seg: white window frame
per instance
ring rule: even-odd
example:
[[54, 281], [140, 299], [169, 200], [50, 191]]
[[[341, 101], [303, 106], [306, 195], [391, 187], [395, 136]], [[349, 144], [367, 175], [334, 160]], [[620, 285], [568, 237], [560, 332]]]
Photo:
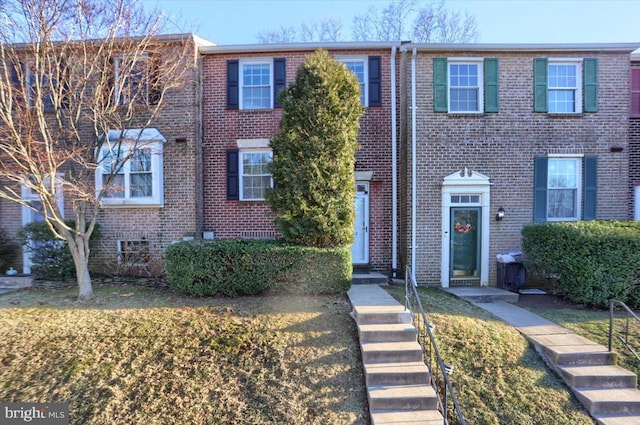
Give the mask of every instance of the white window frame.
[[[127, 104], [131, 99], [121, 97], [122, 89], [122, 85], [131, 77], [122, 75], [120, 70], [122, 61], [123, 61], [125, 57], [119, 56], [114, 58], [113, 63], [114, 80], [115, 84], [114, 89], [114, 99], [117, 105], [122, 106]], [[142, 96], [138, 95], [133, 97], [134, 104], [145, 105], [149, 103], [150, 66], [150, 57], [147, 55], [142, 55], [135, 59], [136, 64], [139, 62], [144, 63], [144, 71], [147, 75], [143, 76], [144, 90]], [[133, 65], [132, 70], [133, 68], [137, 65]]]
[[[243, 161], [244, 155], [249, 154], [268, 154], [271, 161], [273, 156], [272, 149], [261, 148], [257, 148], [253, 149], [241, 149], [238, 156], [239, 158], [239, 199], [242, 201], [263, 201], [266, 199], [264, 197], [260, 198], [250, 198], [244, 196], [244, 180], [245, 174], [243, 165]], [[273, 178], [269, 172], [270, 180], [270, 186], [268, 187], [273, 187]], [[266, 174], [262, 175], [260, 176], [266, 176]]]
[[[583, 155], [549, 155], [547, 160], [548, 162], [547, 169], [547, 206], [546, 211], [547, 221], [552, 222], [579, 221], [582, 216], [582, 204], [583, 180]], [[549, 173], [551, 168], [549, 163], [552, 161], [573, 161], [576, 165], [576, 197], [575, 201], [576, 203], [575, 216], [571, 217], [549, 217], [549, 211], [551, 206], [550, 195], [554, 189], [550, 187], [550, 182]]]
[[[95, 179], [96, 197], [101, 192], [102, 186], [104, 165], [104, 155], [105, 151], [120, 149], [127, 152], [122, 156], [129, 157], [132, 150], [150, 149], [151, 156], [152, 196], [144, 197], [132, 197], [130, 181], [131, 172], [130, 167], [132, 161], [128, 160], [123, 164], [124, 184], [124, 197], [111, 197], [104, 195], [101, 200], [101, 206], [118, 207], [153, 206], [162, 207], [164, 202], [163, 183], [163, 146], [166, 139], [155, 129], [142, 129], [134, 129], [122, 131], [109, 131], [109, 138], [99, 147], [98, 158], [98, 166], [95, 172]], [[118, 141], [118, 137], [123, 137], [123, 141]]]
[[[447, 65], [447, 107], [448, 113], [456, 114], [465, 113], [484, 113], [484, 79], [483, 68], [484, 58], [448, 58]], [[453, 88], [451, 82], [452, 75], [451, 68], [452, 65], [476, 65], [478, 73], [477, 75], [478, 85], [476, 86], [456, 86], [456, 88], [468, 88], [477, 90], [477, 102], [478, 106], [477, 110], [459, 110], [453, 111], [451, 106], [452, 98], [451, 93]]]
[[368, 107], [369, 103], [369, 90], [368, 83], [369, 79], [368, 60], [368, 56], [337, 56], [335, 59], [344, 64], [348, 67], [347, 63], [352, 62], [362, 62], [363, 66], [363, 77], [364, 81], [360, 82], [361, 91], [361, 101], [364, 107]]
[[[583, 85], [582, 81], [583, 75], [583, 60], [578, 58], [549, 58], [547, 66], [547, 109], [549, 114], [577, 114], [582, 113], [583, 101], [583, 96], [582, 89]], [[565, 87], [557, 86], [551, 86], [549, 79], [550, 79], [550, 72], [549, 67], [555, 65], [569, 65], [576, 66], [576, 86], [574, 87], [569, 86]], [[553, 90], [573, 90], [575, 94], [575, 109], [571, 112], [561, 112], [551, 111], [550, 92]]]
[[[254, 110], [267, 109], [273, 109], [274, 105], [274, 98], [273, 94], [274, 86], [274, 79], [273, 58], [257, 59], [253, 58], [251, 59], [243, 59], [239, 60], [239, 108], [242, 109]], [[244, 82], [244, 67], [247, 65], [269, 65], [269, 105], [264, 107], [246, 107], [244, 104], [244, 91], [245, 87]], [[250, 87], [256, 87], [255, 85]]]

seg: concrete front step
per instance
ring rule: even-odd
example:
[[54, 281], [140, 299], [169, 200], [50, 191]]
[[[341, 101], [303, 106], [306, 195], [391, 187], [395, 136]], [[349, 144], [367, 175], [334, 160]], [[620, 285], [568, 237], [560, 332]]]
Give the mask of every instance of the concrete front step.
[[355, 285], [381, 285], [388, 284], [389, 278], [381, 273], [377, 272], [363, 271], [354, 271], [352, 274], [352, 284]]
[[364, 363], [364, 369], [367, 386], [386, 385], [425, 385], [430, 384], [429, 379], [429, 373], [425, 364], [422, 361], [418, 362], [405, 362], [383, 363]]
[[488, 303], [502, 301], [513, 303], [517, 302], [519, 298], [519, 294], [494, 287], [480, 286], [466, 286], [464, 287], [457, 287], [443, 288], [443, 291], [450, 293], [456, 297], [472, 303]]
[[413, 410], [409, 411], [371, 411], [371, 425], [442, 425], [444, 421], [443, 417], [438, 410]]
[[407, 324], [401, 323], [399, 324], [394, 323], [390, 324], [364, 324], [358, 326], [360, 341], [363, 342], [389, 342], [416, 341], [417, 337], [417, 332], [415, 328], [412, 324]]
[[640, 392], [636, 389], [593, 389], [589, 388], [585, 389], [578, 388], [574, 388], [574, 393], [578, 399], [593, 416], [606, 415], [640, 415]]
[[401, 342], [379, 343], [374, 342], [366, 343], [361, 343], [361, 350], [363, 363], [407, 362], [417, 362], [422, 361], [422, 350], [420, 346], [415, 340], [411, 342]]
[[557, 367], [560, 373], [568, 385], [573, 388], [636, 388], [637, 382], [637, 376], [633, 373], [616, 365], [605, 365], [603, 366], [579, 366]]
[[390, 386], [369, 386], [369, 407], [371, 411], [388, 410], [428, 410], [437, 408], [437, 398], [434, 389], [429, 385], [394, 385]]
[[408, 324], [412, 322], [412, 317], [410, 312], [400, 305], [395, 305], [391, 306], [354, 306], [354, 318], [359, 325], [370, 324], [388, 324], [399, 323]]
[[594, 417], [598, 425], [640, 425], [640, 416], [635, 415], [631, 416], [606, 416]]
[[617, 353], [608, 351], [608, 348], [603, 345], [595, 343], [577, 334], [568, 334], [563, 334], [531, 335], [526, 335], [527, 339], [540, 349], [553, 365], [559, 366], [615, 365], [617, 358]]

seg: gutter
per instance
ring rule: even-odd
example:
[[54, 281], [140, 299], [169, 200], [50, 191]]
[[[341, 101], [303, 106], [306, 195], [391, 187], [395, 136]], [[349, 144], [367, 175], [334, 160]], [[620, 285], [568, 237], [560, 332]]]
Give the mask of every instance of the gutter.
[[354, 50], [377, 49], [385, 49], [392, 48], [398, 43], [392, 42], [326, 42], [322, 43], [284, 43], [262, 44], [228, 45], [201, 46], [200, 53], [204, 54], [208, 54], [262, 52], [291, 51], [311, 51], [319, 49], [332, 50]]
[[393, 44], [391, 51], [391, 115], [392, 137], [392, 274], [392, 278], [397, 278], [397, 257], [398, 235], [397, 225], [398, 217], [398, 209], [397, 154], [397, 129], [396, 80], [396, 56], [397, 46]]
[[406, 47], [426, 52], [431, 51], [459, 51], [464, 52], [491, 51], [518, 52], [572, 52], [589, 51], [612, 52], [624, 52], [629, 53], [640, 48], [640, 43], [605, 43], [557, 44], [549, 43], [527, 44], [506, 44], [502, 43], [486, 44], [477, 44], [473, 43], [459, 44], [423, 43], [408, 43]]
[[417, 113], [416, 90], [416, 60], [417, 50], [414, 46], [412, 50], [411, 65], [411, 123], [412, 155], [412, 194], [411, 229], [411, 268], [413, 277], [417, 275], [416, 269], [417, 229], [416, 231], [417, 213], [417, 185], [416, 181], [417, 177]]

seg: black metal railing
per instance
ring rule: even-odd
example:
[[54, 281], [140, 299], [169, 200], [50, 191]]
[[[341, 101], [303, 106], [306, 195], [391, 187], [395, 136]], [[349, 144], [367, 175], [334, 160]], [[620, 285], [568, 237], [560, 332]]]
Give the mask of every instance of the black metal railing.
[[418, 336], [418, 341], [422, 348], [424, 361], [429, 370], [431, 383], [435, 390], [438, 397], [438, 409], [442, 414], [445, 425], [450, 424], [449, 419], [449, 402], [451, 401], [453, 407], [451, 411], [456, 414], [450, 419], [457, 419], [456, 424], [463, 425], [467, 425], [452, 386], [449, 376], [453, 371], [453, 366], [445, 364], [439, 353], [433, 333], [434, 327], [428, 320], [420, 299], [417, 289], [417, 283], [410, 267], [407, 267], [405, 276], [405, 308], [411, 312], [414, 326], [416, 327]]
[[[637, 323], [640, 323], [640, 319], [624, 302], [612, 299], [610, 300], [609, 313], [610, 322], [609, 325], [609, 338], [608, 349], [611, 353], [613, 349], [613, 341], [614, 337], [622, 343], [625, 347], [630, 352], [640, 361], [640, 356], [633, 348], [629, 339], [633, 336], [630, 326], [630, 320], [634, 318]], [[616, 305], [620, 306], [626, 314], [626, 319], [622, 330], [618, 333], [614, 333], [614, 314]]]

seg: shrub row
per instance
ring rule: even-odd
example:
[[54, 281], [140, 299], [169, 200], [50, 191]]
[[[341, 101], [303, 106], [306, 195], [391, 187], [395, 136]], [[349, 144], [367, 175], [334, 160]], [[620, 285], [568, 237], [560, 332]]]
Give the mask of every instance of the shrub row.
[[622, 301], [635, 308], [640, 307], [640, 222], [626, 221], [585, 221], [581, 222], [571, 222], [536, 224], [525, 226], [522, 231], [522, 246], [528, 271], [535, 275], [552, 281], [558, 293], [567, 297], [578, 304], [602, 307], [606, 307], [611, 298]]
[[350, 286], [352, 269], [350, 249], [346, 248], [337, 248], [323, 249], [288, 245], [272, 241], [233, 239], [223, 239], [212, 241], [183, 241], [170, 245], [166, 252], [166, 266], [169, 284], [174, 289], [197, 296], [223, 295], [227, 296], [252, 295], [268, 292], [278, 294], [286, 293], [303, 294], [328, 294], [345, 292]]

